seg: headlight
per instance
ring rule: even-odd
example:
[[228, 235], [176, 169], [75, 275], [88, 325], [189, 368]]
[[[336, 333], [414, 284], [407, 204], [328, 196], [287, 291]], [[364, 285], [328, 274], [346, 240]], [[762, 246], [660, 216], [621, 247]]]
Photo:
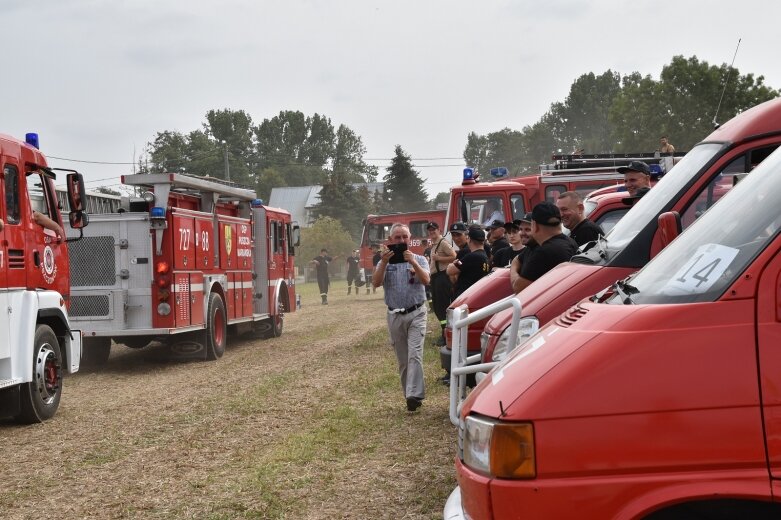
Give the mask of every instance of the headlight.
[[511, 345], [509, 338], [510, 327], [507, 327], [500, 336], [495, 347], [492, 358], [493, 361], [501, 361], [511, 352], [526, 341], [527, 339], [535, 334], [539, 328], [539, 320], [535, 317], [528, 317], [520, 319], [518, 327], [518, 333], [515, 342]]
[[464, 452], [463, 460], [465, 465], [476, 471], [498, 478], [534, 478], [536, 474], [533, 425], [529, 423], [506, 423], [484, 418], [470, 416], [465, 419]]

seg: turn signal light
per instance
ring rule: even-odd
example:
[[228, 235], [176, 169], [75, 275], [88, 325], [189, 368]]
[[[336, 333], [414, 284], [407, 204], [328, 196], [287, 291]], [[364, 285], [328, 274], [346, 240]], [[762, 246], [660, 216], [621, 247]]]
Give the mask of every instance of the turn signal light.
[[157, 286], [164, 289], [170, 286], [170, 283], [167, 277], [161, 277], [156, 280]]
[[156, 265], [156, 270], [157, 274], [165, 274], [169, 272], [170, 268], [169, 264], [165, 261], [159, 261]]

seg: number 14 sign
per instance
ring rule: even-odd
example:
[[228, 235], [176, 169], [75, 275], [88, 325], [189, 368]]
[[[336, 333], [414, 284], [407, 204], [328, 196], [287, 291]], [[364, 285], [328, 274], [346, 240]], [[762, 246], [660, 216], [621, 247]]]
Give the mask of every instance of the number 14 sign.
[[725, 271], [740, 250], [717, 244], [703, 244], [696, 251], [690, 260], [684, 264], [666, 284], [662, 290], [664, 294], [673, 295], [700, 294], [707, 291]]

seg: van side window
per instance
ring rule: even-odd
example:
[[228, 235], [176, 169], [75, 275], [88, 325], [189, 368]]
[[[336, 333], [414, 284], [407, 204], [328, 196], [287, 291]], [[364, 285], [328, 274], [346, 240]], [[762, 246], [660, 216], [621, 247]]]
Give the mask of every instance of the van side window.
[[19, 224], [20, 220], [19, 193], [19, 182], [18, 171], [16, 167], [12, 165], [5, 165], [3, 170], [4, 174], [6, 205], [6, 223], [11, 224]]

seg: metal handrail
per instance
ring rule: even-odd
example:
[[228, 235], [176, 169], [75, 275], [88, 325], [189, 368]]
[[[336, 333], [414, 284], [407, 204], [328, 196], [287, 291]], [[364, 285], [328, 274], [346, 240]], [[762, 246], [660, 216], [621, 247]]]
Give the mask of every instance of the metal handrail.
[[481, 355], [468, 356], [467, 344], [468, 330], [469, 325], [488, 317], [509, 307], [513, 307], [513, 311], [509, 334], [511, 339], [517, 337], [519, 323], [521, 312], [521, 303], [515, 296], [511, 295], [470, 314], [466, 305], [459, 306], [453, 310], [452, 348], [450, 375], [450, 399], [449, 412], [450, 420], [453, 425], [458, 426], [462, 404], [466, 397], [466, 376], [469, 374], [490, 371], [498, 362], [470, 364], [480, 361]]

